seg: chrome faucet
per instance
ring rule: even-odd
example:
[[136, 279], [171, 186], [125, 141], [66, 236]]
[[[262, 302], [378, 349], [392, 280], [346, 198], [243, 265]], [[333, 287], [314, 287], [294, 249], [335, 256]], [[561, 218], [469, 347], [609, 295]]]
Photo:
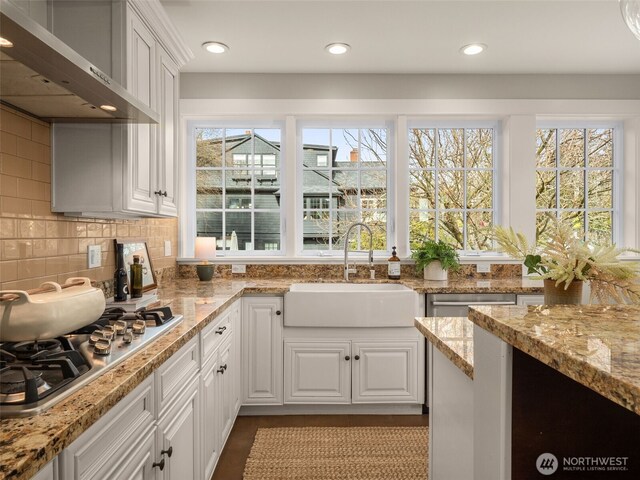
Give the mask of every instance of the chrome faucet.
[[345, 281], [349, 282], [349, 273], [356, 273], [358, 269], [354, 268], [350, 269], [348, 262], [349, 243], [348, 243], [350, 234], [353, 229], [358, 226], [364, 227], [368, 231], [370, 240], [369, 250], [368, 254], [369, 258], [369, 268], [373, 275], [373, 236], [370, 227], [365, 224], [361, 222], [355, 222], [348, 227], [348, 228], [344, 238], [344, 277]]

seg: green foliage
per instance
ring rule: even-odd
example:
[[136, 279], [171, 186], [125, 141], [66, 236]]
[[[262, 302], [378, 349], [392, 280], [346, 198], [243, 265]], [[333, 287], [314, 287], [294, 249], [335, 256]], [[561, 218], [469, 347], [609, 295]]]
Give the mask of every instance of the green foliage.
[[602, 304], [610, 301], [640, 303], [640, 284], [636, 283], [640, 275], [640, 262], [623, 262], [617, 257], [624, 252], [640, 252], [630, 249], [620, 249], [613, 245], [592, 245], [578, 237], [570, 225], [561, 222], [554, 216], [550, 215], [548, 236], [534, 247], [529, 246], [525, 237], [511, 228], [495, 227], [493, 237], [504, 252], [513, 258], [522, 259], [530, 274], [536, 274], [537, 278], [554, 280], [557, 286], [563, 285], [566, 290], [574, 280], [590, 282], [592, 293]]
[[460, 267], [458, 254], [452, 246], [440, 240], [438, 242], [428, 239], [424, 239], [422, 243], [413, 247], [412, 256], [416, 264], [416, 272], [421, 273], [425, 267], [434, 261], [438, 260], [444, 270], [457, 271]]

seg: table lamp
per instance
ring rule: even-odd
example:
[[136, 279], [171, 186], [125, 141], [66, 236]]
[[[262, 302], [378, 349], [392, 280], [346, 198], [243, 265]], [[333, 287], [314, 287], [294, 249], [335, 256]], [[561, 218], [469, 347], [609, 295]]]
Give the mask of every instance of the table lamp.
[[200, 281], [208, 281], [212, 279], [214, 271], [214, 264], [210, 264], [208, 261], [209, 258], [215, 258], [216, 254], [216, 237], [196, 237], [195, 246], [195, 257], [203, 262], [197, 265], [197, 273]]

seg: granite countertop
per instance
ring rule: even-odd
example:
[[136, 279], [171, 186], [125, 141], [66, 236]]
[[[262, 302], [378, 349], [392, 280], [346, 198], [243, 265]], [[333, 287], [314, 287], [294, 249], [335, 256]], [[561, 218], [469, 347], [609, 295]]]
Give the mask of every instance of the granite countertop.
[[640, 415], [640, 306], [630, 305], [585, 305], [581, 306], [539, 306], [535, 307], [503, 306], [481, 306], [470, 309], [469, 317], [471, 321], [511, 345], [625, 408]]
[[473, 380], [473, 323], [466, 317], [419, 317], [415, 319], [415, 326], [430, 342], [466, 375]]
[[[78, 437], [200, 331], [233, 302], [244, 294], [285, 294], [292, 283], [314, 281], [341, 282], [339, 279], [248, 279], [242, 280], [215, 279], [211, 282], [202, 282], [192, 279], [178, 279], [159, 289], [159, 300], [170, 305], [174, 313], [184, 315], [183, 321], [160, 338], [116, 367], [108, 371], [75, 393], [41, 414], [32, 417], [0, 420], [0, 479], [28, 479]], [[491, 280], [459, 280], [448, 282], [431, 282], [418, 279], [406, 279], [399, 282], [421, 293], [492, 292], [537, 293], [542, 292], [542, 283], [519, 278]], [[355, 282], [370, 282], [363, 279]]]

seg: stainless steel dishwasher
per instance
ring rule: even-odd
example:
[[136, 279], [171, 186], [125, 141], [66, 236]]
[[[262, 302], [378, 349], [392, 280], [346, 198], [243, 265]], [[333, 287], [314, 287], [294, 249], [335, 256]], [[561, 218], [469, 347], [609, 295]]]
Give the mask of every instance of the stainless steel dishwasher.
[[[458, 294], [426, 294], [426, 317], [468, 317], [469, 306], [482, 305], [516, 305], [516, 295], [507, 293], [493, 293], [489, 294], [479, 293], [462, 293]], [[429, 402], [429, 395], [431, 388], [429, 381], [429, 366], [430, 368], [429, 356], [431, 347], [427, 341], [427, 348], [425, 348], [425, 403], [423, 411], [428, 412]]]
[[516, 305], [516, 295], [507, 293], [491, 294], [486, 294], [467, 293], [463, 294], [427, 294], [426, 303], [426, 317], [467, 317], [469, 306], [480, 305]]

